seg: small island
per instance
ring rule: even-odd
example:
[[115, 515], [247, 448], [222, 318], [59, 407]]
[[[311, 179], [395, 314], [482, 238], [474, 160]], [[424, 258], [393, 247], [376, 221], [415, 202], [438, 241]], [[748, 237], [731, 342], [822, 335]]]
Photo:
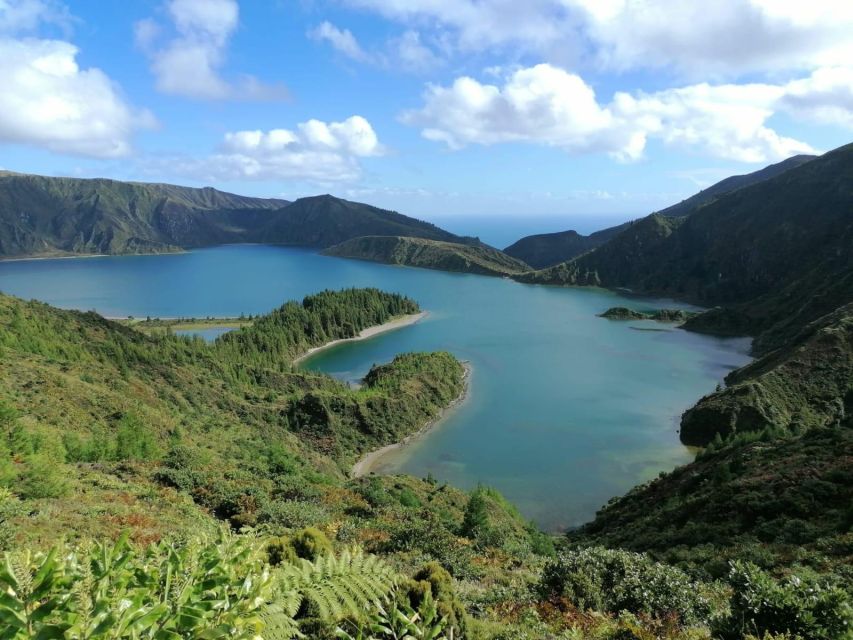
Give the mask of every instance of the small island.
[[623, 307], [613, 307], [598, 315], [603, 318], [611, 320], [652, 320], [660, 322], [675, 323], [682, 323], [695, 316], [697, 312], [688, 311], [679, 309], [662, 309], [646, 311], [639, 311]]

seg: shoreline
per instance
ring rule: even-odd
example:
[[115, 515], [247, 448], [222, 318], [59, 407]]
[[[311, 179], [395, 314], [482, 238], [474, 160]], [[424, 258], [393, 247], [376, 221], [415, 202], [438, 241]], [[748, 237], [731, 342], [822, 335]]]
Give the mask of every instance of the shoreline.
[[418, 430], [399, 441], [368, 452], [358, 459], [350, 469], [349, 478], [354, 479], [366, 476], [374, 472], [375, 468], [388, 453], [401, 449], [426, 435], [448, 418], [453, 411], [466, 402], [470, 395], [470, 380], [473, 370], [470, 361], [463, 361], [462, 392], [450, 404], [445, 407], [434, 417], [429, 420]]
[[391, 320], [383, 324], [367, 328], [363, 330], [355, 337], [338, 339], [310, 349], [293, 360], [292, 364], [296, 365], [304, 361], [319, 352], [340, 344], [351, 342], [356, 342], [368, 339], [384, 333], [415, 324], [428, 316], [428, 311], [422, 311], [418, 313], [402, 316]]

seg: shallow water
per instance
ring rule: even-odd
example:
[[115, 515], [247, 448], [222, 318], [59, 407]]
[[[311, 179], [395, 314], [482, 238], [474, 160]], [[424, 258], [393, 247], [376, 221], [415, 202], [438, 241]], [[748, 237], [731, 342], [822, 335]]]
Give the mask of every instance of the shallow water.
[[[288, 300], [327, 288], [372, 286], [413, 296], [431, 314], [420, 323], [363, 341], [343, 344], [317, 354], [302, 365], [352, 381], [360, 379], [373, 363], [385, 362], [402, 351], [446, 349], [473, 365], [470, 398], [425, 438], [383, 460], [383, 471], [428, 474], [466, 488], [481, 482], [497, 487], [528, 516], [549, 529], [561, 529], [585, 522], [612, 496], [691, 459], [691, 453], [677, 441], [678, 415], [715, 387], [729, 370], [747, 363], [748, 342], [692, 334], [651, 322], [612, 322], [595, 315], [615, 305], [644, 309], [666, 305], [667, 301], [627, 298], [604, 290], [531, 286], [504, 279], [397, 267], [326, 257], [301, 249], [247, 245], [221, 247], [174, 255], [113, 257], [78, 260], [46, 260], [0, 263], [0, 291], [69, 308], [94, 309], [106, 316], [225, 317], [263, 313]], [[664, 331], [638, 331], [631, 328], [668, 329]]]

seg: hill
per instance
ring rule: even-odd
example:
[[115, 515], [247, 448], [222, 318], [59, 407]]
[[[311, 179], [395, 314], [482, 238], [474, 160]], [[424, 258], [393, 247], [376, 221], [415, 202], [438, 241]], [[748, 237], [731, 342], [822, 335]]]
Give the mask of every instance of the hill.
[[622, 229], [623, 225], [602, 230], [588, 235], [583, 235], [573, 230], [554, 233], [538, 234], [524, 237], [504, 249], [504, 253], [528, 264], [535, 269], [542, 269], [565, 261], [587, 252], [605, 243]]
[[853, 145], [848, 145], [759, 183], [739, 189], [706, 204], [687, 217], [671, 218], [658, 214], [637, 221], [600, 248], [557, 266], [520, 276], [516, 279], [547, 284], [593, 285], [625, 289], [638, 293], [670, 296], [716, 308], [686, 320], [685, 329], [728, 335], [754, 335], [753, 352], [765, 358], [728, 376], [727, 387], [704, 399], [683, 415], [681, 437], [686, 444], [705, 445], [716, 436], [772, 428], [790, 432], [831, 424], [845, 416], [852, 391], [849, 305], [853, 300], [853, 187]]
[[528, 266], [522, 262], [510, 257], [498, 250], [483, 244], [463, 244], [408, 237], [370, 236], [355, 238], [329, 248], [322, 252], [326, 255], [367, 260], [383, 263], [480, 274], [485, 275], [506, 275], [522, 273], [529, 270]]
[[[629, 222], [595, 232], [586, 236], [573, 231], [534, 235], [523, 238], [503, 250], [508, 254], [523, 261], [537, 269], [543, 269], [570, 260], [604, 244], [629, 227], [633, 223]], [[727, 178], [678, 203], [656, 213], [665, 217], [682, 217], [690, 214], [700, 207], [727, 193], [773, 178], [814, 159], [816, 156], [798, 155], [751, 173]]]
[[768, 429], [789, 433], [798, 433], [814, 428], [834, 425], [853, 414], [853, 304], [848, 304], [803, 328], [795, 338], [752, 363], [731, 373], [726, 379], [726, 387], [704, 398], [684, 414], [681, 423], [681, 439], [685, 444], [703, 446], [719, 435], [725, 438], [746, 432], [759, 432]]
[[447, 232], [430, 223], [414, 219], [398, 213], [363, 204], [339, 199], [329, 195], [302, 198], [277, 212], [258, 232], [257, 240], [272, 243], [305, 246], [316, 248], [326, 248], [356, 237], [374, 235], [404, 235], [427, 239], [454, 242], [473, 241]]
[[848, 419], [846, 426], [826, 427], [783, 437], [762, 437], [709, 449], [694, 461], [633, 490], [625, 496], [614, 499], [599, 512], [594, 521], [567, 536], [575, 543], [622, 548], [651, 553], [654, 557], [717, 577], [726, 576], [730, 559], [752, 560], [767, 569], [790, 570], [796, 564], [817, 572], [837, 571], [849, 581], [853, 564], [850, 506], [853, 501], [853, 423]]
[[730, 333], [755, 334], [767, 331], [779, 322], [788, 327], [782, 335], [792, 336], [805, 325], [848, 301], [853, 260], [849, 247], [853, 245], [853, 145], [847, 145], [762, 182], [724, 195], [684, 218], [668, 218], [657, 213], [636, 222], [599, 249], [562, 264], [524, 276], [525, 281], [552, 284], [592, 284], [681, 298], [705, 306], [722, 305], [725, 309], [689, 322], [687, 326]]
[[789, 170], [800, 166], [816, 158], [817, 156], [801, 154], [771, 165], [757, 171], [741, 175], [731, 176], [716, 183], [679, 203], [658, 211], [659, 214], [670, 217], [681, 217], [727, 193], [773, 178]]
[[458, 242], [467, 241], [430, 224], [393, 212], [328, 196], [303, 198], [291, 203], [285, 200], [243, 197], [209, 188], [198, 189], [164, 184], [147, 184], [98, 179], [57, 178], [4, 172], [0, 176], [0, 257], [94, 254], [156, 253], [227, 243], [262, 242], [323, 248], [354, 237], [372, 234], [406, 235]]
[[[166, 333], [147, 335], [97, 316], [0, 295], [0, 549], [13, 552], [1, 577], [5, 608], [26, 613], [12, 619], [12, 637], [57, 637], [61, 629], [87, 619], [89, 584], [98, 600], [99, 629], [118, 633], [124, 619], [106, 615], [126, 599], [138, 628], [211, 629], [222, 636], [222, 619], [251, 631], [234, 637], [290, 637], [332, 638], [369, 623], [373, 638], [454, 637], [481, 640], [530, 637], [683, 638], [711, 639], [712, 628], [723, 623], [742, 631], [783, 631], [793, 618], [802, 637], [838, 638], [809, 632], [849, 626], [849, 596], [824, 581], [843, 579], [849, 552], [849, 438], [839, 430], [812, 430], [800, 439], [722, 451], [649, 485], [667, 499], [647, 502], [642, 488], [604, 510], [598, 521], [566, 542], [640, 547], [690, 568], [690, 574], [647, 557], [604, 548], [563, 548], [557, 556], [551, 539], [536, 531], [495, 491], [481, 486], [469, 493], [433, 481], [402, 476], [347, 479], [346, 470], [359, 453], [408, 434], [461, 393], [463, 368], [449, 353], [403, 354], [371, 370], [360, 389], [290, 367], [292, 358], [306, 349], [418, 308], [412, 300], [372, 289], [322, 293], [289, 303], [211, 344]], [[797, 571], [799, 591], [760, 573], [759, 592], [743, 591], [739, 572], [720, 584], [709, 581], [722, 559], [757, 558], [776, 572]], [[23, 603], [29, 578], [39, 589], [28, 610]], [[801, 541], [806, 554], [793, 564], [786, 559]], [[772, 557], [751, 540], [773, 540]], [[260, 596], [254, 587], [271, 582], [271, 593]], [[62, 538], [68, 540], [52, 554], [42, 553]], [[175, 604], [174, 579], [180, 579], [180, 602]], [[217, 533], [218, 523], [226, 523], [235, 533]], [[287, 627], [276, 627], [285, 604]], [[385, 561], [350, 550], [355, 545]], [[219, 607], [224, 589], [230, 606]], [[741, 598], [752, 606], [741, 615]]]

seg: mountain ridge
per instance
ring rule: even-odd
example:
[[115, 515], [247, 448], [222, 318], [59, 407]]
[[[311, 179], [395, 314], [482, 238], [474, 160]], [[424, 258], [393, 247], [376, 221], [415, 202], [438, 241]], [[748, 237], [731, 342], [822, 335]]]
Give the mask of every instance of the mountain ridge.
[[292, 202], [274, 198], [256, 198], [228, 193], [209, 187], [197, 188], [161, 183], [126, 182], [102, 178], [61, 178], [4, 172], [0, 176], [0, 258], [76, 255], [175, 252], [183, 249], [229, 243], [260, 242], [324, 248], [354, 237], [373, 234], [404, 235], [464, 243], [477, 241], [457, 236], [429, 223], [391, 211], [326, 195], [302, 198]]
[[392, 236], [366, 236], [351, 239], [323, 250], [324, 255], [373, 261], [382, 263], [495, 276], [504, 276], [521, 273], [529, 270], [529, 266], [509, 256], [498, 250], [483, 244], [462, 244], [419, 238]]
[[[522, 260], [538, 269], [546, 268], [574, 258], [603, 245], [638, 220], [634, 220], [585, 235], [572, 230], [545, 234], [538, 234], [524, 237], [504, 249], [505, 253]], [[719, 197], [738, 189], [765, 181], [808, 162], [818, 157], [800, 154], [763, 168], [754, 172], [728, 177], [700, 191], [679, 203], [653, 213], [667, 217], [681, 217], [689, 214]]]

